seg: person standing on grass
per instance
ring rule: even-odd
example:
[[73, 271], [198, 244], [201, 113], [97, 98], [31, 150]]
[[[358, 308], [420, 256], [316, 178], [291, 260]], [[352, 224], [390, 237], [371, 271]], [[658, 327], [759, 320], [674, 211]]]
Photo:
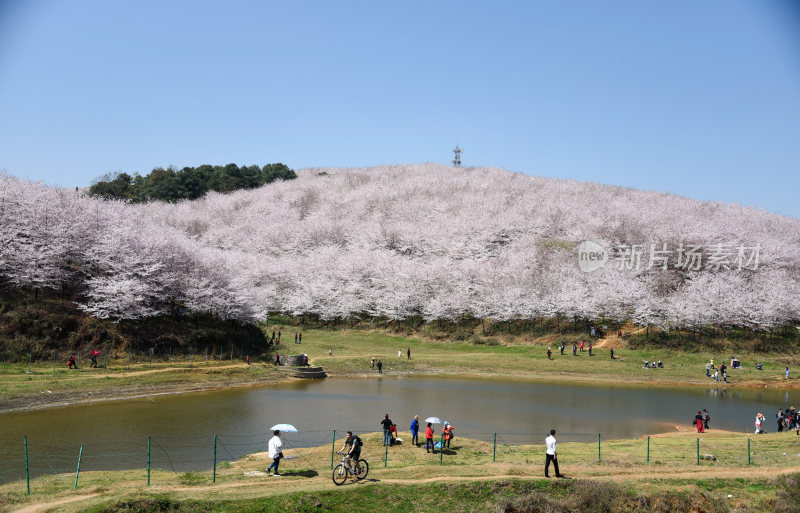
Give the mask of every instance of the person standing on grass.
[[565, 345], [563, 341], [562, 342], [560, 346], [560, 354], [563, 355], [564, 355], [564, 353]]
[[704, 433], [704, 428], [703, 417], [702, 412], [698, 410], [695, 418], [695, 422], [698, 434], [699, 433]]
[[298, 335], [299, 334], [295, 333], [294, 338], [294, 343], [297, 344], [298, 342]]
[[433, 440], [433, 436], [434, 432], [433, 430], [432, 423], [428, 422], [426, 428], [425, 432], [426, 440], [426, 452], [429, 453], [432, 451], [435, 453], [435, 448]]
[[565, 477], [560, 473], [557, 458], [557, 441], [555, 437], [556, 431], [551, 428], [550, 434], [546, 439], [546, 460], [544, 476], [549, 479], [549, 467], [551, 462], [553, 463], [557, 479]]
[[382, 367], [383, 365], [381, 360], [378, 360], [377, 363], [378, 373], [381, 374], [382, 374]]
[[614, 357], [614, 350], [612, 347], [610, 350], [610, 357], [613, 361]]
[[789, 379], [790, 370], [788, 366], [786, 366], [785, 369], [785, 379]]
[[411, 356], [411, 352], [410, 348], [411, 347], [407, 348], [407, 359], [410, 360]]
[[73, 369], [78, 369], [76, 361], [76, 355], [77, 354], [73, 353], [70, 358], [68, 362], [68, 368]]
[[547, 352], [547, 356], [548, 360], [551, 360], [552, 358], [552, 352], [550, 347], [548, 347]]
[[778, 432], [782, 432], [784, 428], [784, 424], [786, 416], [783, 409], [781, 407], [776, 414], [776, 418], [777, 422]]
[[706, 375], [707, 377], [711, 377], [710, 372], [711, 364], [709, 363], [707, 363], [705, 367], [706, 371]]
[[416, 446], [419, 447], [418, 436], [419, 426], [418, 415], [415, 415], [410, 425], [410, 430], [412, 435], [412, 439], [411, 443]]
[[390, 441], [390, 429], [393, 424], [389, 417], [388, 413], [386, 413], [383, 420], [380, 422], [383, 428], [383, 432], [384, 436], [383, 441], [384, 446], [388, 445]]
[[763, 414], [759, 412], [757, 415], [755, 422], [755, 434], [761, 434], [766, 432], [763, 429]]
[[583, 352], [584, 350], [584, 342], [582, 339], [580, 342], [580, 347], [579, 345], [580, 352]]
[[572, 348], [573, 356], [577, 356], [577, 347], [575, 343], [574, 342]]
[[273, 431], [273, 436], [268, 443], [268, 456], [273, 459], [273, 463], [266, 469], [269, 475], [274, 466], [274, 476], [280, 476], [278, 470], [280, 459], [283, 458], [282, 449], [282, 442], [280, 438], [280, 431], [278, 430]]
[[332, 357], [332, 348], [329, 348], [329, 357]]
[[591, 340], [588, 345], [588, 352], [589, 356], [594, 356], [592, 352], [593, 346]]
[[708, 431], [709, 427], [710, 416], [707, 410], [703, 408], [702, 412], [704, 425], [704, 429]]
[[302, 343], [302, 332], [301, 332], [299, 333], [298, 334], [298, 343]]
[[376, 361], [376, 358], [373, 356], [371, 360], [371, 368], [373, 368], [374, 369]]

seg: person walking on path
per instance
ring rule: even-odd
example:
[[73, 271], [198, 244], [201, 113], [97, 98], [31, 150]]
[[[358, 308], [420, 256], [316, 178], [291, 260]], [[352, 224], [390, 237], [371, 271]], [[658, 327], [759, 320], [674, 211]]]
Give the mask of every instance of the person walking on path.
[[246, 355], [246, 361], [247, 365], [251, 365], [250, 355]]
[[698, 434], [699, 433], [704, 433], [704, 428], [703, 417], [702, 412], [698, 410], [695, 418], [695, 422]]
[[68, 368], [73, 369], [78, 369], [76, 361], [76, 355], [74, 352], [69, 359], [68, 364]]
[[383, 365], [381, 360], [378, 360], [377, 363], [378, 373], [381, 374], [382, 374], [382, 367]]
[[407, 359], [410, 360], [411, 356], [411, 352], [410, 348], [411, 347], [407, 348]]
[[555, 437], [556, 431], [551, 428], [550, 434], [546, 439], [546, 460], [544, 476], [549, 479], [549, 467], [551, 462], [553, 463], [556, 477], [561, 478], [565, 477], [560, 473], [557, 458], [557, 441]]
[[614, 357], [614, 350], [612, 347], [610, 350], [610, 357], [613, 361]]
[[707, 410], [703, 408], [702, 412], [704, 425], [704, 429], [708, 431], [709, 427], [710, 416]]
[[273, 431], [273, 436], [268, 443], [268, 456], [273, 459], [273, 463], [266, 469], [269, 475], [274, 466], [274, 476], [280, 476], [278, 470], [280, 459], [283, 458], [282, 449], [282, 442], [280, 438], [280, 431], [278, 430]]
[[776, 414], [777, 426], [777, 428], [778, 432], [782, 432], [784, 428], [784, 424], [786, 416], [783, 409], [781, 407]]
[[434, 431], [433, 430], [432, 423], [428, 422], [426, 428], [425, 433], [426, 441], [426, 445], [425, 445], [427, 453], [433, 452], [435, 455], [435, 449], [433, 439], [433, 435]]
[[384, 433], [383, 444], [384, 446], [389, 444], [390, 440], [390, 430], [393, 424], [389, 417], [388, 413], [386, 413], [383, 420], [380, 422], [383, 428], [383, 435]]
[[411, 422], [410, 426], [410, 430], [412, 435], [411, 443], [418, 447], [419, 445], [418, 436], [419, 428], [419, 424], [418, 415], [415, 415]]
[[97, 358], [99, 354], [99, 351], [95, 350], [94, 350], [91, 355], [90, 368], [97, 368], [98, 362], [97, 363]]

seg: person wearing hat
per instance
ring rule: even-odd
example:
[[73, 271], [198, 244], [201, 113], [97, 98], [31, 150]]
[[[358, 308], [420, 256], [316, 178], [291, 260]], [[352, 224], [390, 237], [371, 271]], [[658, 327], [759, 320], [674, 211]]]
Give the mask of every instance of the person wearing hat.
[[449, 424], [446, 420], [443, 427], [444, 442], [442, 448], [450, 448], [450, 440], [454, 437], [453, 430], [453, 426]]
[[695, 422], [698, 434], [699, 433], [704, 433], [704, 428], [703, 417], [702, 412], [698, 410], [696, 415], [695, 418]]
[[764, 417], [763, 419], [763, 414], [759, 412], [757, 415], [755, 422], [755, 434], [760, 434], [765, 432], [762, 428]]
[[280, 431], [278, 430], [273, 431], [273, 436], [268, 443], [268, 456], [273, 459], [273, 463], [266, 469], [269, 475], [274, 466], [274, 476], [281, 476], [278, 472], [278, 468], [280, 460], [283, 456], [282, 451], [282, 442], [280, 438]]

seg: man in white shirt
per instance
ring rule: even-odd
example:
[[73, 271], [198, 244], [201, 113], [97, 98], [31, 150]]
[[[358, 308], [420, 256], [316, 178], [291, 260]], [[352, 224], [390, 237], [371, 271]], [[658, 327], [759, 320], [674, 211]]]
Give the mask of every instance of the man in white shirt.
[[556, 431], [551, 428], [550, 435], [546, 439], [546, 454], [545, 477], [549, 478], [549, 467], [552, 460], [554, 466], [557, 478], [562, 478], [564, 477], [559, 471], [556, 448], [557, 442], [555, 437]]
[[282, 448], [282, 443], [279, 429], [272, 432], [274, 436], [268, 442], [268, 456], [273, 459], [273, 463], [267, 468], [268, 475], [274, 466], [275, 471], [274, 475], [279, 477], [278, 468], [280, 460], [283, 456], [281, 448]]

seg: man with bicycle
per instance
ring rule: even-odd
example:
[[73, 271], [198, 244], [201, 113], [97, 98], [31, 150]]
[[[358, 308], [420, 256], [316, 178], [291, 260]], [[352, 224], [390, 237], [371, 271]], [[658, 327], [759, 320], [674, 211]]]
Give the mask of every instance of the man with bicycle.
[[339, 452], [343, 453], [348, 445], [350, 445], [350, 450], [345, 454], [349, 465], [351, 461], [355, 463], [355, 475], [360, 475], [361, 469], [359, 461], [362, 445], [363, 445], [361, 440], [357, 435], [353, 435], [352, 431], [347, 431], [347, 436], [342, 447]]

